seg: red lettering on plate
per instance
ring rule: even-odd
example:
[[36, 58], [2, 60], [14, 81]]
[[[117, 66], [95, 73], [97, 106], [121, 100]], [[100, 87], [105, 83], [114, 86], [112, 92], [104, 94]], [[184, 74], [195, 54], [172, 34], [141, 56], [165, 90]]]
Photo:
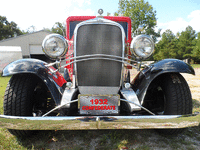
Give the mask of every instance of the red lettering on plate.
[[103, 104], [103, 99], [99, 99], [99, 104]]
[[116, 110], [116, 106], [82, 106], [82, 110]]
[[104, 99], [104, 104], [109, 104], [107, 102], [109, 101], [106, 99]]
[[98, 103], [98, 99], [95, 99], [95, 103], [97, 106]]
[[93, 106], [93, 99], [89, 101], [92, 103]]
[[108, 105], [108, 100], [106, 99], [94, 99], [96, 100], [92, 99], [90, 101], [92, 105], [95, 104], [96, 105], [101, 104], [99, 105], [105, 104], [103, 105]]
[[94, 108], [94, 106], [89, 106], [89, 110], [93, 110]]

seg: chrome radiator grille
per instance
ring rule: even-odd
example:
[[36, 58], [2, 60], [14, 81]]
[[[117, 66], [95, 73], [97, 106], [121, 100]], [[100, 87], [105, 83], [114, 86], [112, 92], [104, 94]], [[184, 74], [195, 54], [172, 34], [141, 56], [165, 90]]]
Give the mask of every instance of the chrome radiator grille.
[[[99, 54], [113, 55], [122, 57], [123, 46], [122, 41], [122, 32], [120, 28], [116, 26], [112, 25], [104, 24], [87, 24], [79, 27], [77, 32], [76, 45], [76, 56], [90, 55]], [[79, 62], [76, 64], [77, 74], [78, 86], [84, 86], [103, 87], [101, 86], [108, 87], [119, 87], [120, 85], [121, 78], [122, 64], [123, 63], [109, 60], [94, 59], [96, 60], [91, 60]]]

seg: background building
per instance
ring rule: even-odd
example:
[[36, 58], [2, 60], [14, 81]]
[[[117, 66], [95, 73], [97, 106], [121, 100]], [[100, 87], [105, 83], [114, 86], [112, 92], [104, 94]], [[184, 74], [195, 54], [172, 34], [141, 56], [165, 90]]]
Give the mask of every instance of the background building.
[[3, 68], [9, 64], [10, 63], [19, 59], [22, 59], [22, 54], [21, 47], [17, 46], [0, 46], [0, 73], [2, 72]]
[[39, 31], [22, 35], [15, 37], [0, 41], [0, 46], [17, 46], [21, 47], [22, 53], [22, 58], [35, 58], [40, 59], [45, 61], [50, 62], [50, 61], [44, 54], [42, 50], [42, 42], [45, 37], [50, 34], [52, 33], [44, 30], [40, 30], [42, 31]]

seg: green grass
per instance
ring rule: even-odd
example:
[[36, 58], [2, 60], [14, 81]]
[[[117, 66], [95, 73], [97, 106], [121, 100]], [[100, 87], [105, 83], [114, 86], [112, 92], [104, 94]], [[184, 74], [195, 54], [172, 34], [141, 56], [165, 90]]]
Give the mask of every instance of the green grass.
[[200, 64], [193, 64], [191, 65], [194, 69], [199, 68], [200, 70]]
[[[126, 149], [149, 150], [158, 148], [163, 149], [185, 149], [183, 148], [192, 149], [198, 149], [200, 145], [198, 145], [200, 142], [200, 126], [196, 127], [188, 128], [185, 133], [179, 135], [169, 136], [162, 136], [158, 134], [153, 130], [139, 130], [141, 129], [135, 130], [77, 130], [55, 131], [39, 131], [37, 134], [25, 139], [21, 139], [16, 137], [9, 133], [7, 129], [0, 128], [0, 149], [6, 149], [4, 150], [11, 149], [60, 149], [81, 150], [85, 150], [93, 148], [92, 145], [94, 145], [96, 150], [107, 149], [111, 150], [120, 149]], [[3, 96], [8, 82], [11, 77], [0, 77], [0, 114], [3, 114]], [[195, 112], [200, 110], [200, 106], [199, 101], [193, 100]]]
[[3, 114], [3, 99], [5, 91], [7, 84], [10, 79], [10, 77], [1, 77], [0, 75], [0, 114]]
[[194, 100], [193, 98], [193, 113], [198, 112], [200, 113], [200, 102], [198, 100]]

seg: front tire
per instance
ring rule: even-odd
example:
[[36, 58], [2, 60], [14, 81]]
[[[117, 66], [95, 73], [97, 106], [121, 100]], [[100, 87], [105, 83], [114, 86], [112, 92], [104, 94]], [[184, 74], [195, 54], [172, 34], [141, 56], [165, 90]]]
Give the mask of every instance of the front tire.
[[[15, 74], [17, 75], [13, 75], [7, 85], [7, 86], [4, 97], [4, 115], [17, 116], [38, 116], [42, 115], [40, 110], [41, 108], [45, 109], [45, 108], [40, 106], [44, 106], [47, 97], [44, 96], [47, 92], [44, 84], [41, 85], [40, 79], [34, 75], [32, 74]], [[8, 129], [10, 133], [18, 137], [25, 137], [30, 135], [34, 133], [33, 131], [29, 130], [18, 130]]]
[[[154, 111], [157, 115], [181, 115], [192, 114], [192, 99], [190, 90], [188, 85], [186, 81], [181, 74], [177, 73], [171, 73], [169, 74], [164, 74], [157, 78], [157, 80], [152, 84], [151, 89], [152, 90], [148, 91], [152, 93], [148, 96], [148, 98], [153, 97], [154, 101], [151, 105], [153, 105], [157, 107], [152, 107]], [[180, 133], [184, 131], [184, 129], [158, 129], [156, 131], [162, 134], [176, 134]]]

